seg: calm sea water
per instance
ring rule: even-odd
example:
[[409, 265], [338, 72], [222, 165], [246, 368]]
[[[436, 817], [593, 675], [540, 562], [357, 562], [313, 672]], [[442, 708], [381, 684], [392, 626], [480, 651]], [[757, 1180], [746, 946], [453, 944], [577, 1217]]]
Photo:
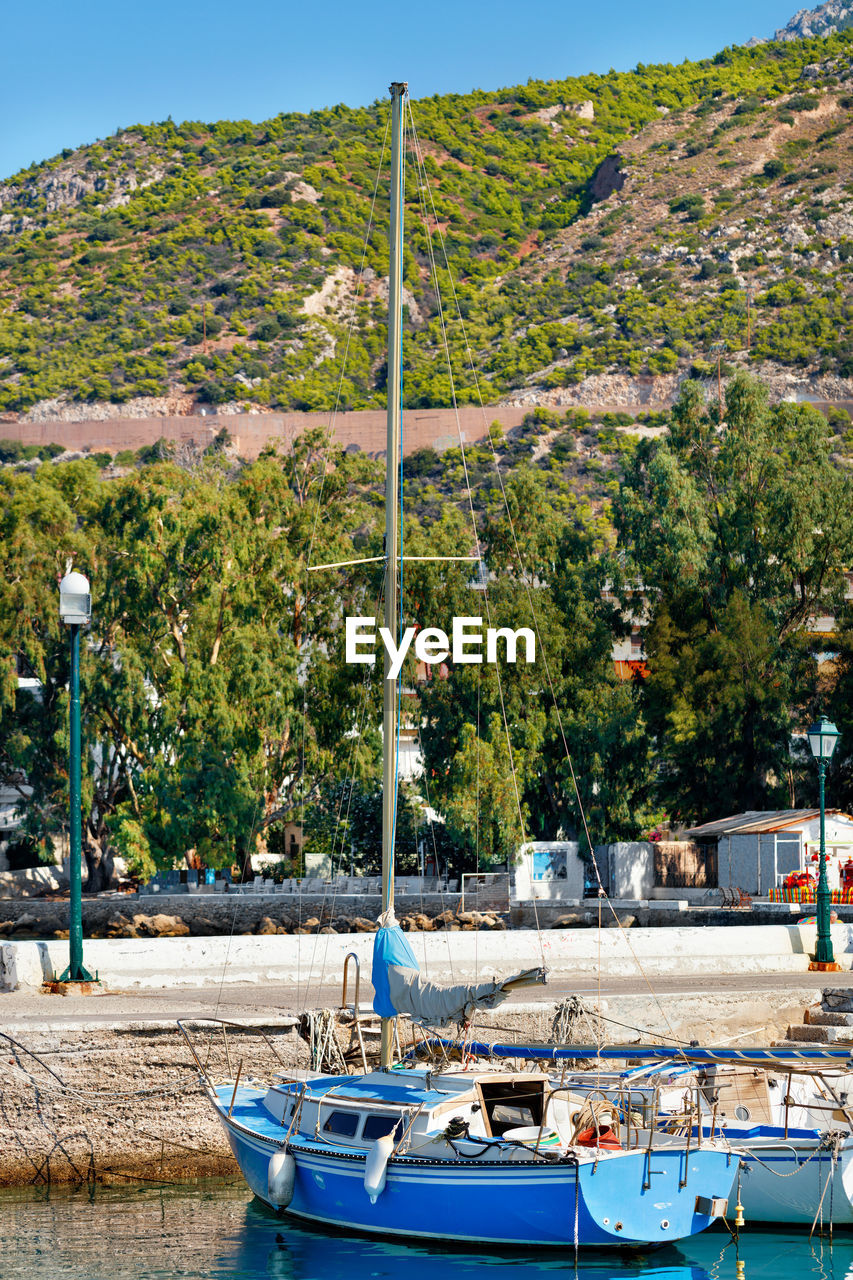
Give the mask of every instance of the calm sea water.
[[9, 1280], [167, 1280], [179, 1277], [194, 1280], [383, 1280], [526, 1280], [562, 1276], [572, 1280], [726, 1280], [853, 1280], [853, 1231], [809, 1243], [807, 1232], [744, 1231], [737, 1246], [724, 1234], [713, 1230], [680, 1247], [639, 1255], [582, 1257], [576, 1273], [572, 1257], [518, 1251], [500, 1256], [481, 1249], [466, 1252], [369, 1240], [302, 1228], [273, 1213], [251, 1197], [242, 1183], [216, 1182], [190, 1188], [132, 1187], [85, 1190], [32, 1190], [0, 1193], [0, 1279]]

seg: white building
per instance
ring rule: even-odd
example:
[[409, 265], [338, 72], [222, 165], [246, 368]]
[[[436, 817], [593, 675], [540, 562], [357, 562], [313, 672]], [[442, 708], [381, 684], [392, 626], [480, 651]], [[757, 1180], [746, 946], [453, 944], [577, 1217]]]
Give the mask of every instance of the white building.
[[[716, 849], [717, 883], [720, 887], [738, 888], [753, 896], [766, 897], [771, 890], [782, 888], [786, 876], [793, 872], [810, 872], [817, 881], [819, 868], [820, 814], [818, 808], [780, 811], [750, 811], [695, 827], [684, 833], [684, 837], [694, 841], [709, 853]], [[825, 814], [825, 837], [827, 860], [827, 876], [830, 889], [841, 888], [843, 866], [853, 855], [853, 817], [836, 809], [826, 809]]]
[[516, 901], [528, 901], [532, 900], [581, 901], [584, 897], [585, 864], [579, 855], [579, 845], [575, 842], [552, 841], [548, 842], [530, 842], [521, 846], [513, 874], [514, 897]]

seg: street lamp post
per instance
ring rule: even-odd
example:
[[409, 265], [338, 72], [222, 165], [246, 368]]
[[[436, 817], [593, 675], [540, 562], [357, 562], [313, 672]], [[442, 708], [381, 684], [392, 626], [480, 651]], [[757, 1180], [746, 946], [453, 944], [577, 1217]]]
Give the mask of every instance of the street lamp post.
[[814, 957], [809, 969], [822, 970], [837, 970], [841, 967], [835, 962], [831, 939], [830, 918], [830, 905], [831, 897], [826, 872], [825, 835], [825, 774], [827, 763], [831, 757], [839, 736], [837, 727], [822, 715], [820, 720], [809, 728], [807, 732], [810, 749], [818, 763], [819, 783], [820, 827], [819, 875], [816, 895], [817, 909], [817, 943]]
[[59, 609], [61, 621], [70, 627], [71, 647], [70, 681], [70, 742], [69, 761], [70, 807], [70, 849], [69, 872], [70, 887], [69, 932], [70, 951], [69, 966], [60, 977], [59, 982], [89, 982], [93, 980], [83, 964], [82, 920], [81, 795], [81, 745], [79, 675], [79, 627], [88, 623], [91, 617], [91, 600], [89, 582], [81, 573], [70, 572], [61, 580]]

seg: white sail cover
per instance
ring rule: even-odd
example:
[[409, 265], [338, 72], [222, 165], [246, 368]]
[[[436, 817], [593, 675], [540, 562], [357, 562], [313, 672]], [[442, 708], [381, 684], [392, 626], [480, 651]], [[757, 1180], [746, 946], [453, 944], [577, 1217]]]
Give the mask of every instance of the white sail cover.
[[502, 981], [497, 980], [469, 985], [462, 984], [445, 987], [425, 980], [417, 969], [389, 964], [387, 970], [391, 1001], [398, 1014], [409, 1014], [413, 1021], [435, 1027], [442, 1027], [452, 1023], [461, 1025], [469, 1021], [477, 1009], [497, 1007], [516, 987], [545, 983], [545, 970], [541, 968], [529, 969]]

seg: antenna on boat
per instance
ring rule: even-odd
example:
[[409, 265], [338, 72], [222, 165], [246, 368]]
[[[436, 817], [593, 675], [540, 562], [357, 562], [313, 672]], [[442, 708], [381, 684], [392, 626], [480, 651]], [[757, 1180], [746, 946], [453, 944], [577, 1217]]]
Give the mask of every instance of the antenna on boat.
[[[403, 201], [403, 153], [402, 144], [404, 105], [408, 87], [406, 82], [395, 82], [390, 85], [392, 125], [390, 196], [390, 245], [389, 268], [386, 475], [385, 515], [385, 626], [391, 635], [398, 635], [399, 583], [399, 464], [401, 436], [402, 259]], [[398, 681], [389, 677], [391, 659], [386, 645], [384, 663], [383, 730], [382, 877], [381, 921], [392, 923], [394, 902], [394, 852], [397, 788]], [[383, 1068], [392, 1065], [393, 1019], [382, 1017], [380, 1063]]]

